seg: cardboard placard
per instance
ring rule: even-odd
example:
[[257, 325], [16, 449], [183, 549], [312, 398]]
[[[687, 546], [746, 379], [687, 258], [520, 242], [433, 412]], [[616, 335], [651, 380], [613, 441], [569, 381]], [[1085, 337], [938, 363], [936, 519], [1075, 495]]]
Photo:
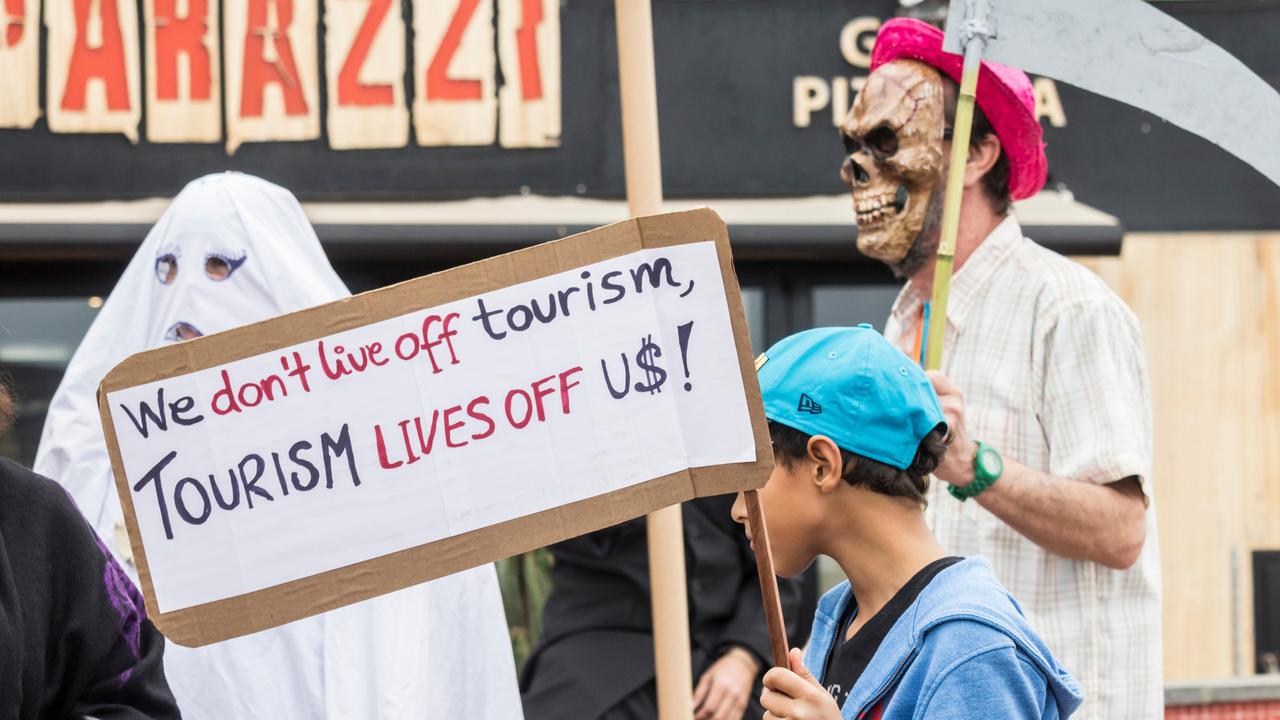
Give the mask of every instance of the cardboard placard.
[[214, 143], [221, 139], [222, 108], [221, 104], [220, 45], [218, 36], [219, 0], [186, 0], [180, 5], [178, 0], [143, 0], [143, 7], [146, 41], [143, 45], [146, 71], [147, 140], [157, 143]]
[[5, 18], [0, 24], [0, 75], [6, 86], [1, 93], [3, 100], [0, 104], [0, 128], [31, 129], [39, 116], [39, 0], [6, 0], [0, 18]]
[[595, 530], [692, 498], [756, 488], [766, 481], [773, 460], [725, 225], [712, 211], [704, 209], [632, 220], [215, 335], [134, 355], [110, 372], [99, 387], [100, 412], [147, 609], [158, 627], [175, 642], [195, 646], [251, 633]]

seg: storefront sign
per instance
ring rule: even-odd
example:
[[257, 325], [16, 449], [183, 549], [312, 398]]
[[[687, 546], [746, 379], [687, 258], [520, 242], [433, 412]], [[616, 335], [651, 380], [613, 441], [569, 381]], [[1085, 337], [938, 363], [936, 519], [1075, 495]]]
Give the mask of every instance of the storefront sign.
[[[407, 32], [423, 21], [410, 3], [392, 3], [360, 63], [360, 32], [381, 9], [373, 0], [326, 0], [326, 13], [350, 2], [360, 27], [343, 29], [351, 51], [339, 50], [339, 28], [325, 24], [323, 80], [328, 88], [345, 67], [359, 86], [385, 86], [382, 52], [406, 63], [398, 85], [404, 88], [409, 140], [393, 152], [335, 150], [347, 137], [390, 143], [393, 133], [381, 123], [337, 120], [334, 93], [323, 93], [321, 141], [248, 144], [231, 157], [202, 144], [174, 143], [140, 152], [118, 137], [52, 134], [41, 119], [30, 130], [0, 130], [0, 150], [7, 172], [0, 174], [0, 193], [6, 200], [38, 202], [169, 197], [193, 177], [230, 168], [266, 177], [308, 201], [419, 201], [516, 194], [618, 198], [626, 193], [622, 164], [612, 2], [482, 0], [468, 16], [461, 0], [440, 0], [440, 44], [457, 16], [457, 48], [426, 46], [412, 52], [390, 39], [397, 17]], [[872, 42], [881, 22], [903, 9], [898, 0], [760, 0], [753, 2], [658, 2], [653, 7], [659, 50], [655, 57], [666, 193], [672, 198], [798, 197], [844, 193], [838, 172], [844, 149], [835, 132], [868, 71]], [[1119, 217], [1129, 230], [1275, 228], [1276, 189], [1247, 164], [1223, 155], [1216, 146], [1146, 113], [1063, 83], [1034, 78], [1053, 188], [1070, 190], [1077, 200]], [[443, 77], [496, 89], [497, 121], [486, 111], [480, 132], [495, 132], [493, 144], [458, 148], [419, 145], [413, 114], [427, 69], [450, 54]], [[1280, 6], [1261, 4], [1157, 2], [1157, 6], [1236, 56], [1263, 78], [1280, 78], [1280, 58], [1268, 40], [1280, 32]], [[0, 18], [25, 17], [20, 35], [12, 21], [0, 38], [0, 68], [9, 57], [5, 37], [17, 36], [30, 52], [36, 0], [0, 0]], [[19, 113], [10, 97], [32, 97], [30, 72], [0, 75], [0, 118]], [[497, 75], [487, 85], [466, 58], [468, 33], [484, 34]], [[185, 98], [186, 54], [178, 52], [179, 98]], [[174, 0], [176, 17], [188, 17], [197, 0]], [[213, 29], [210, 48], [224, 49], [223, 30]], [[358, 105], [400, 114], [396, 96], [390, 105]], [[557, 149], [512, 152], [511, 147], [544, 145]], [[224, 76], [223, 111], [232, 103]], [[476, 23], [490, 5], [492, 24]]]
[[432, 0], [414, 0], [416, 98], [414, 105], [414, 124], [418, 144], [426, 146], [455, 145], [485, 145], [494, 142], [497, 119], [497, 105], [494, 89], [496, 62], [492, 39], [492, 4], [478, 0], [459, 0], [454, 3], [443, 3]]
[[317, 46], [318, 21], [317, 0], [224, 0], [224, 16], [228, 101], [227, 151], [232, 154], [243, 142], [306, 140], [319, 138], [320, 122]]
[[120, 133], [137, 143], [141, 108], [137, 7], [132, 0], [48, 0], [44, 6], [47, 32], [47, 98], [48, 124], [52, 131], [62, 133]]
[[39, 37], [38, 0], [5, 0], [0, 8], [0, 49], [0, 81], [9, 85], [8, 89], [0, 93], [4, 101], [0, 103], [0, 128], [31, 128], [39, 115]]
[[220, 4], [218, 0], [143, 0], [146, 37], [152, 41], [145, 43], [147, 139], [158, 143], [214, 143], [221, 138], [222, 116], [220, 70], [221, 58], [217, 32]]
[[561, 130], [559, 101], [560, 95], [559, 0], [499, 0], [499, 59], [502, 75], [507, 80], [499, 92], [500, 118], [499, 140], [503, 147], [551, 147], [559, 144]]
[[330, 146], [336, 149], [394, 148], [407, 146], [409, 124], [403, 79], [405, 71], [405, 24], [398, 5], [389, 0], [333, 0], [326, 3], [325, 18], [328, 113], [327, 120]]
[[[860, 16], [844, 24], [839, 35], [838, 52], [852, 68], [851, 74], [829, 77], [810, 75], [796, 75], [792, 81], [792, 124], [798, 128], [810, 127], [819, 113], [827, 117], [831, 126], [838, 127], [845, 119], [856, 95], [865, 85], [876, 35], [883, 20], [873, 16]], [[1049, 78], [1036, 78], [1033, 82], [1036, 98], [1036, 111], [1039, 118], [1045, 119], [1054, 127], [1066, 127], [1067, 121], [1055, 82]]]
[[[325, 57], [320, 58], [318, 0], [48, 0], [45, 5], [48, 127], [55, 133], [119, 133], [138, 143], [142, 110], [140, 54], [145, 48], [147, 141], [159, 143], [208, 143], [223, 140], [222, 117], [225, 108], [227, 153], [247, 142], [316, 140], [321, 134], [320, 82], [322, 62], [326, 81], [328, 140], [332, 149], [393, 148], [408, 145], [406, 22], [399, 5], [388, 0], [334, 0], [326, 4]], [[503, 109], [501, 147], [555, 147], [560, 142], [560, 4], [554, 0], [416, 0], [412, 6], [414, 67], [412, 115], [417, 144], [424, 146], [493, 145], [499, 137], [499, 103]], [[32, 128], [38, 116], [39, 34], [35, 21], [37, 0], [4, 0], [0, 32], [0, 128]], [[140, 42], [137, 18], [140, 3], [146, 37]], [[499, 98], [499, 62], [506, 81]]]

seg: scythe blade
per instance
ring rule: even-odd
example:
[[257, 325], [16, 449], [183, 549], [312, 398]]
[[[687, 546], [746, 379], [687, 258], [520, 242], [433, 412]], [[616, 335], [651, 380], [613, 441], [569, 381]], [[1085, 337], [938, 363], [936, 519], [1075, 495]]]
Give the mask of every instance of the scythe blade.
[[[1139, 108], [1213, 142], [1250, 165], [1280, 186], [1280, 93], [1233, 56], [1188, 27], [1141, 0], [992, 0], [990, 13], [995, 36], [988, 40], [983, 58], [1023, 69], [1029, 73], [1047, 76]], [[944, 49], [959, 54], [966, 15], [966, 0], [951, 0]]]

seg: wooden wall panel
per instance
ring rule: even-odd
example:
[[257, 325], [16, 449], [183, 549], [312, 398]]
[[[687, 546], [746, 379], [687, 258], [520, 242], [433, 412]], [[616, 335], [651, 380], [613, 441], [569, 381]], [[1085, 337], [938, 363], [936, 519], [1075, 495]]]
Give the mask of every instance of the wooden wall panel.
[[1125, 299], [1141, 320], [1151, 377], [1155, 424], [1154, 481], [1164, 579], [1164, 651], [1166, 679], [1179, 680], [1253, 673], [1251, 551], [1280, 547], [1280, 329], [1280, 234], [1144, 234], [1127, 236], [1122, 257], [1083, 260]]

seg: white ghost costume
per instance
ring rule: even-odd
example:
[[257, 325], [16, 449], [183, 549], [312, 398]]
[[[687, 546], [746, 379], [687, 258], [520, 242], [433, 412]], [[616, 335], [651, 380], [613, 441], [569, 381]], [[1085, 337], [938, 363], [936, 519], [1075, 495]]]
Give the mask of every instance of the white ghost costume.
[[[173, 201], [132, 259], [73, 357], [50, 406], [35, 463], [36, 471], [63, 484], [91, 523], [136, 580], [98, 413], [96, 390], [105, 373], [130, 355], [196, 334], [210, 334], [345, 297], [350, 294], [331, 267], [299, 204], [289, 191], [252, 176], [228, 172], [192, 181]], [[505, 720], [522, 717], [513, 659], [495, 569], [487, 565], [267, 631], [197, 649], [167, 644], [164, 669], [185, 718], [192, 720], [360, 720], [440, 717], [473, 720]]]

